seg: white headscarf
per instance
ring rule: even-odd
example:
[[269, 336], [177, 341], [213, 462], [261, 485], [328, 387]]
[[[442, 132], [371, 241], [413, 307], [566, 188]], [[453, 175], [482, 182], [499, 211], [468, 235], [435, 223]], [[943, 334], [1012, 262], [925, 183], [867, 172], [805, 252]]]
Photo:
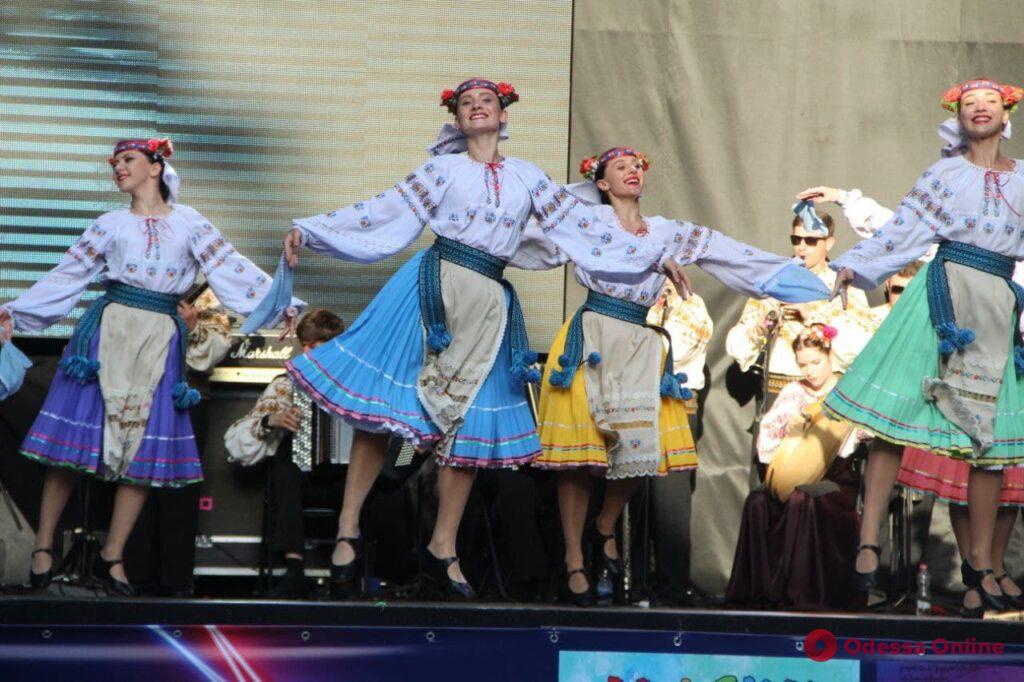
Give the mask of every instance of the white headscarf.
[[[937, 130], [938, 135], [947, 143], [941, 150], [941, 156], [944, 158], [961, 155], [967, 151], [968, 147], [968, 140], [962, 129], [958, 117], [950, 117], [940, 124]], [[1002, 138], [1007, 140], [1011, 138], [1012, 131], [1010, 121], [1007, 122], [1001, 134]]]
[[[461, 153], [466, 151], [468, 147], [466, 137], [458, 127], [451, 123], [446, 123], [441, 129], [435, 142], [426, 148], [432, 156]], [[499, 140], [509, 140], [508, 122], [501, 124], [499, 131]]]

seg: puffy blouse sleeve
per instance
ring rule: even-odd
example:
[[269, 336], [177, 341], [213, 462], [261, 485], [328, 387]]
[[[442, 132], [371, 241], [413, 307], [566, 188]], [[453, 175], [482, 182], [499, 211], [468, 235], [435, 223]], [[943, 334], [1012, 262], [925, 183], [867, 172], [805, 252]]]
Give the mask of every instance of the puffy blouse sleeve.
[[289, 409], [292, 405], [292, 384], [286, 376], [279, 376], [269, 384], [253, 408], [244, 416], [229, 426], [224, 436], [224, 440], [229, 462], [237, 462], [245, 466], [251, 466], [266, 458], [275, 454], [287, 432], [277, 428], [263, 429], [262, 418]]
[[373, 198], [325, 214], [293, 220], [293, 226], [301, 231], [304, 245], [315, 251], [327, 254], [340, 259], [364, 263], [373, 263], [399, 252], [413, 242], [429, 224], [451, 182], [450, 173], [451, 165], [444, 156], [439, 156], [418, 167], [402, 181]]
[[800, 415], [802, 410], [806, 407], [804, 398], [805, 392], [797, 380], [786, 385], [780, 392], [772, 406], [761, 421], [757, 441], [758, 460], [764, 464], [770, 463], [774, 455], [787, 433], [789, 424]]
[[[681, 265], [695, 264], [733, 290], [757, 298], [773, 297], [786, 302], [802, 302], [816, 299], [806, 293], [821, 288], [817, 298], [827, 298], [828, 291], [816, 276], [805, 268], [799, 259], [779, 256], [736, 240], [716, 230], [689, 221], [674, 221], [672, 241], [675, 248], [673, 258]], [[804, 292], [793, 295], [798, 291], [787, 285], [796, 285]], [[651, 222], [664, 222], [665, 218], [654, 218]]]
[[863, 240], [830, 263], [830, 268], [837, 272], [847, 267], [855, 273], [853, 285], [866, 291], [877, 287], [890, 275], [909, 263], [925, 255], [933, 243], [940, 241], [940, 232], [953, 224], [953, 215], [946, 202], [953, 194], [930, 168], [923, 174], [914, 187], [901, 202], [890, 219], [868, 239]]
[[[189, 209], [190, 233], [189, 242], [192, 255], [198, 263], [214, 293], [224, 306], [242, 315], [249, 315], [270, 289], [271, 277], [247, 258], [241, 255], [216, 227], [193, 209]], [[291, 305], [300, 310], [306, 305], [302, 300], [293, 297]]]
[[640, 239], [616, 227], [602, 223], [590, 208], [535, 166], [524, 162], [518, 162], [512, 166], [530, 193], [534, 213], [541, 233], [578, 267], [595, 277], [613, 282], [635, 283], [659, 266], [667, 251], [662, 244]]
[[56, 266], [16, 299], [0, 306], [12, 315], [15, 331], [28, 332], [40, 331], [66, 317], [80, 300], [87, 286], [96, 275], [105, 269], [107, 253], [117, 228], [116, 222], [101, 216], [67, 251]]
[[554, 242], [548, 239], [535, 218], [531, 218], [527, 223], [518, 249], [509, 263], [514, 267], [529, 270], [546, 270], [561, 266], [567, 263], [569, 259], [565, 252]]

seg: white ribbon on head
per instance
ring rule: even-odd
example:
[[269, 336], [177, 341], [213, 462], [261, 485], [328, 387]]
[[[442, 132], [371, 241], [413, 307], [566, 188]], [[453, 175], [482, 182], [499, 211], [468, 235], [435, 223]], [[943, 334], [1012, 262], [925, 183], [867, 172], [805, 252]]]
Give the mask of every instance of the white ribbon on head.
[[564, 186], [566, 190], [586, 205], [598, 205], [602, 204], [600, 191], [595, 182], [591, 181], [585, 181]]
[[[961, 127], [958, 117], [950, 117], [940, 124], [937, 130], [938, 135], [947, 143], [941, 150], [941, 157], [946, 158], [961, 155], [968, 150], [968, 140]], [[1008, 120], [1001, 133], [1001, 138], [1009, 140], [1012, 134], [1011, 124]]]
[[[458, 127], [451, 123], [446, 123], [442, 127], [435, 142], [426, 148], [432, 156], [461, 153], [466, 151], [468, 147], [466, 137]], [[499, 140], [509, 140], [508, 122], [501, 124], [499, 131]]]
[[181, 181], [180, 177], [168, 161], [164, 158], [163, 163], [162, 179], [169, 191], [168, 204], [173, 204], [177, 203]]

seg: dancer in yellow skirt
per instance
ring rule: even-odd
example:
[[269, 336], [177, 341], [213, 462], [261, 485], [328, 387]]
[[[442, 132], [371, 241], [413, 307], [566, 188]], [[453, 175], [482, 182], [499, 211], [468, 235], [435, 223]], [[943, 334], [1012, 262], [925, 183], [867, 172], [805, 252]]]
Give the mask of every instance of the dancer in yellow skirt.
[[[559, 470], [558, 495], [566, 549], [566, 597], [582, 607], [593, 601], [592, 579], [584, 570], [582, 543], [588, 505], [591, 472], [601, 471], [609, 481], [600, 513], [593, 526], [597, 595], [609, 597], [622, 572], [613, 531], [621, 512], [643, 478], [696, 467], [696, 454], [683, 401], [691, 395], [684, 375], [674, 373], [671, 346], [665, 352], [664, 330], [646, 324], [648, 310], [658, 299], [665, 277], [653, 272], [641, 280], [607, 281], [576, 270], [577, 280], [589, 290], [587, 301], [561, 329], [549, 354], [542, 383], [538, 429], [543, 452], [533, 465]], [[568, 188], [586, 202], [593, 204], [598, 224], [578, 224], [579, 230], [622, 230], [671, 249], [678, 265], [697, 264], [731, 288], [756, 297], [772, 296], [792, 303], [819, 300], [828, 293], [819, 279], [794, 260], [763, 252], [701, 225], [641, 215], [639, 205], [648, 159], [630, 147], [617, 147], [584, 161], [581, 169], [588, 182]], [[689, 296], [690, 290], [680, 287], [680, 296]]]

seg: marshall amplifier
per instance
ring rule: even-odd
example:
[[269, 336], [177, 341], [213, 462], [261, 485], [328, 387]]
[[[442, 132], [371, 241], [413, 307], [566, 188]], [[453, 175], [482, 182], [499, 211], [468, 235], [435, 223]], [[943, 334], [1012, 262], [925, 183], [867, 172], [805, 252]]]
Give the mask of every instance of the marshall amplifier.
[[[264, 507], [267, 478], [266, 467], [259, 465], [248, 467], [228, 462], [224, 442], [224, 434], [230, 425], [251, 410], [268, 384], [284, 372], [283, 363], [302, 351], [293, 338], [281, 343], [275, 336], [236, 336], [227, 357], [215, 369], [210, 378], [211, 391], [207, 442], [203, 450], [204, 481], [201, 485], [199, 521], [196, 543], [196, 576], [257, 576], [261, 565]], [[347, 463], [352, 433], [347, 424], [318, 412], [307, 400], [298, 406], [308, 415], [303, 421], [304, 430], [297, 435], [303, 461]]]

